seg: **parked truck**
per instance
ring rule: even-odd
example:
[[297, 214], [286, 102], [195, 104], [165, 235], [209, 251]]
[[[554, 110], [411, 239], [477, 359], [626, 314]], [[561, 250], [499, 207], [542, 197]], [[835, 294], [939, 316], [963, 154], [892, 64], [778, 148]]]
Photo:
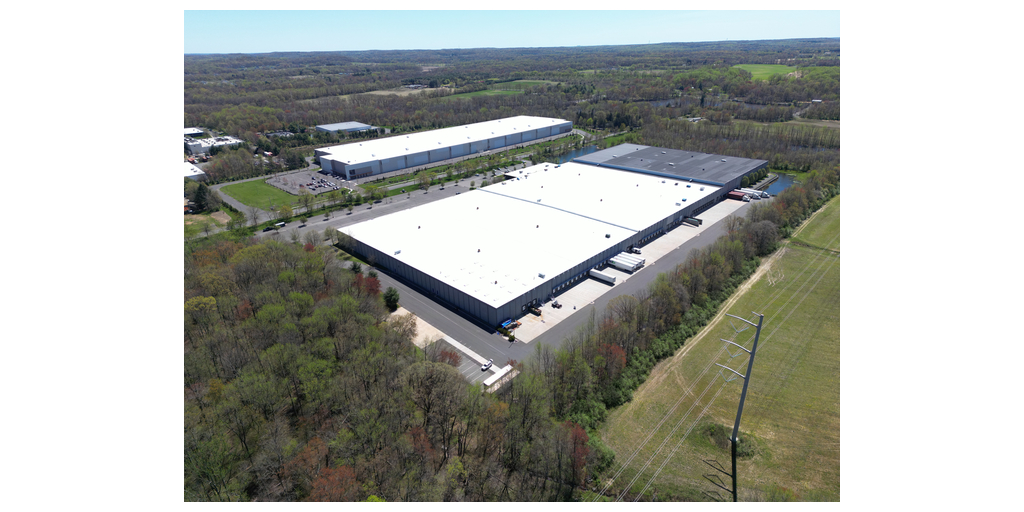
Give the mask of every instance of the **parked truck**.
[[736, 200], [750, 202], [750, 197], [742, 192], [734, 190], [727, 193], [727, 198]]
[[757, 199], [771, 197], [765, 192], [748, 188], [740, 188], [739, 191], [749, 195], [753, 198]]

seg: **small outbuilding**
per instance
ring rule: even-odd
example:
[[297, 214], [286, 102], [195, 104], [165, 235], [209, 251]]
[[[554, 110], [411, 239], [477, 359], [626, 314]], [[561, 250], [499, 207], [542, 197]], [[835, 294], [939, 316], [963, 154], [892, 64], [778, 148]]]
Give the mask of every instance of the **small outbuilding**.
[[358, 132], [377, 128], [376, 127], [357, 122], [342, 122], [333, 124], [319, 125], [315, 126], [317, 131], [334, 133], [341, 132]]
[[198, 181], [204, 181], [207, 176], [200, 168], [186, 161], [184, 162], [185, 166], [185, 177]]

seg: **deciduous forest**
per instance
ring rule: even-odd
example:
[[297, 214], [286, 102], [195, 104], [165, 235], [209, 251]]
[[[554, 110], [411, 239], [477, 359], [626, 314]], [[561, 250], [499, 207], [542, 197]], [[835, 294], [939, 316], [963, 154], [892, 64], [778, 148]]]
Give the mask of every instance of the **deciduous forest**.
[[[839, 39], [660, 44], [656, 45], [560, 48], [287, 53], [240, 55], [185, 55], [184, 123], [239, 137], [277, 155], [286, 149], [310, 156], [313, 148], [346, 141], [344, 135], [315, 133], [314, 125], [354, 120], [400, 133], [440, 128], [519, 115], [563, 118], [586, 130], [637, 131], [640, 143], [688, 150], [725, 152], [737, 156], [769, 160], [774, 168], [805, 170], [837, 167], [839, 160], [838, 128], [807, 125], [785, 130], [762, 129], [798, 118], [839, 120]], [[755, 80], [750, 72], [733, 66], [742, 64], [780, 64], [790, 71]], [[267, 137], [265, 133], [285, 129], [299, 136]], [[478, 91], [516, 94], [461, 95]], [[381, 136], [378, 132], [348, 137]], [[688, 119], [703, 118], [695, 127]], [[415, 91], [402, 86], [423, 86]]]

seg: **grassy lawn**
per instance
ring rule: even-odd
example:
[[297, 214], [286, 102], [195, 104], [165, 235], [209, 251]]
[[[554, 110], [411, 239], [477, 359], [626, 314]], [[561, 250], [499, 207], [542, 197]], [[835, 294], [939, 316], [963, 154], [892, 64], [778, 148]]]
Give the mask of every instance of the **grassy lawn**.
[[760, 64], [743, 64], [732, 66], [751, 72], [754, 80], [765, 80], [774, 74], [784, 74], [796, 71], [797, 68], [793, 66]]
[[524, 90], [527, 88], [545, 84], [559, 84], [560, 82], [541, 80], [516, 80], [511, 82], [504, 82], [490, 86], [494, 89], [501, 89]]
[[244, 204], [258, 207], [264, 210], [270, 210], [271, 204], [276, 207], [286, 204], [295, 205], [297, 197], [270, 185], [261, 180], [250, 181], [228, 185], [221, 188], [220, 192], [228, 195]]
[[[761, 269], [770, 265], [771, 273], [757, 273], [751, 288], [724, 307], [726, 312], [751, 320], [750, 310], [766, 315], [742, 419], [740, 438], [754, 446], [755, 454], [738, 460], [739, 501], [777, 500], [832, 501], [840, 500], [840, 325], [839, 198], [835, 199], [796, 232], [797, 243], [788, 243], [772, 257], [765, 259]], [[722, 374], [733, 375], [713, 364], [719, 363], [745, 373], [747, 356], [734, 346], [727, 352], [723, 338], [750, 348], [755, 328], [736, 334], [740, 322], [727, 318], [711, 323], [705, 331], [688, 341], [675, 356], [657, 365], [631, 402], [612, 411], [598, 435], [616, 454], [616, 466], [604, 477], [615, 480], [605, 495], [614, 495], [628, 487], [632, 497], [639, 493], [650, 496], [655, 489], [659, 499], [709, 500], [703, 492], [717, 491], [722, 498], [732, 499], [702, 477], [715, 472], [703, 461], [714, 460], [731, 472], [729, 444], [716, 445], [705, 428], [712, 424], [722, 425], [731, 434], [742, 387], [742, 378], [726, 383]], [[720, 474], [722, 485], [731, 488], [731, 478]]]

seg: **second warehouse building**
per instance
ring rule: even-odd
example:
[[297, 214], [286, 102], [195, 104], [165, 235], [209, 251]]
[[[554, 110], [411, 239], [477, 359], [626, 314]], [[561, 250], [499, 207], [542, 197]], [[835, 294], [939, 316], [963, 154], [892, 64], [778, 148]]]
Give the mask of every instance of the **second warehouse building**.
[[315, 150], [315, 156], [319, 161], [323, 170], [350, 180], [443, 161], [450, 159], [513, 146], [548, 137], [569, 133], [572, 129], [572, 122], [560, 119], [526, 116], [508, 118], [417, 133], [323, 148]]
[[340, 229], [354, 239], [354, 250], [452, 308], [468, 313], [491, 326], [508, 319], [518, 317], [531, 305], [537, 305], [634, 246], [638, 246], [716, 204], [746, 176], [768, 165], [766, 161], [726, 157], [628, 144], [587, 155], [587, 163], [541, 164], [510, 174], [508, 180], [480, 189]]

